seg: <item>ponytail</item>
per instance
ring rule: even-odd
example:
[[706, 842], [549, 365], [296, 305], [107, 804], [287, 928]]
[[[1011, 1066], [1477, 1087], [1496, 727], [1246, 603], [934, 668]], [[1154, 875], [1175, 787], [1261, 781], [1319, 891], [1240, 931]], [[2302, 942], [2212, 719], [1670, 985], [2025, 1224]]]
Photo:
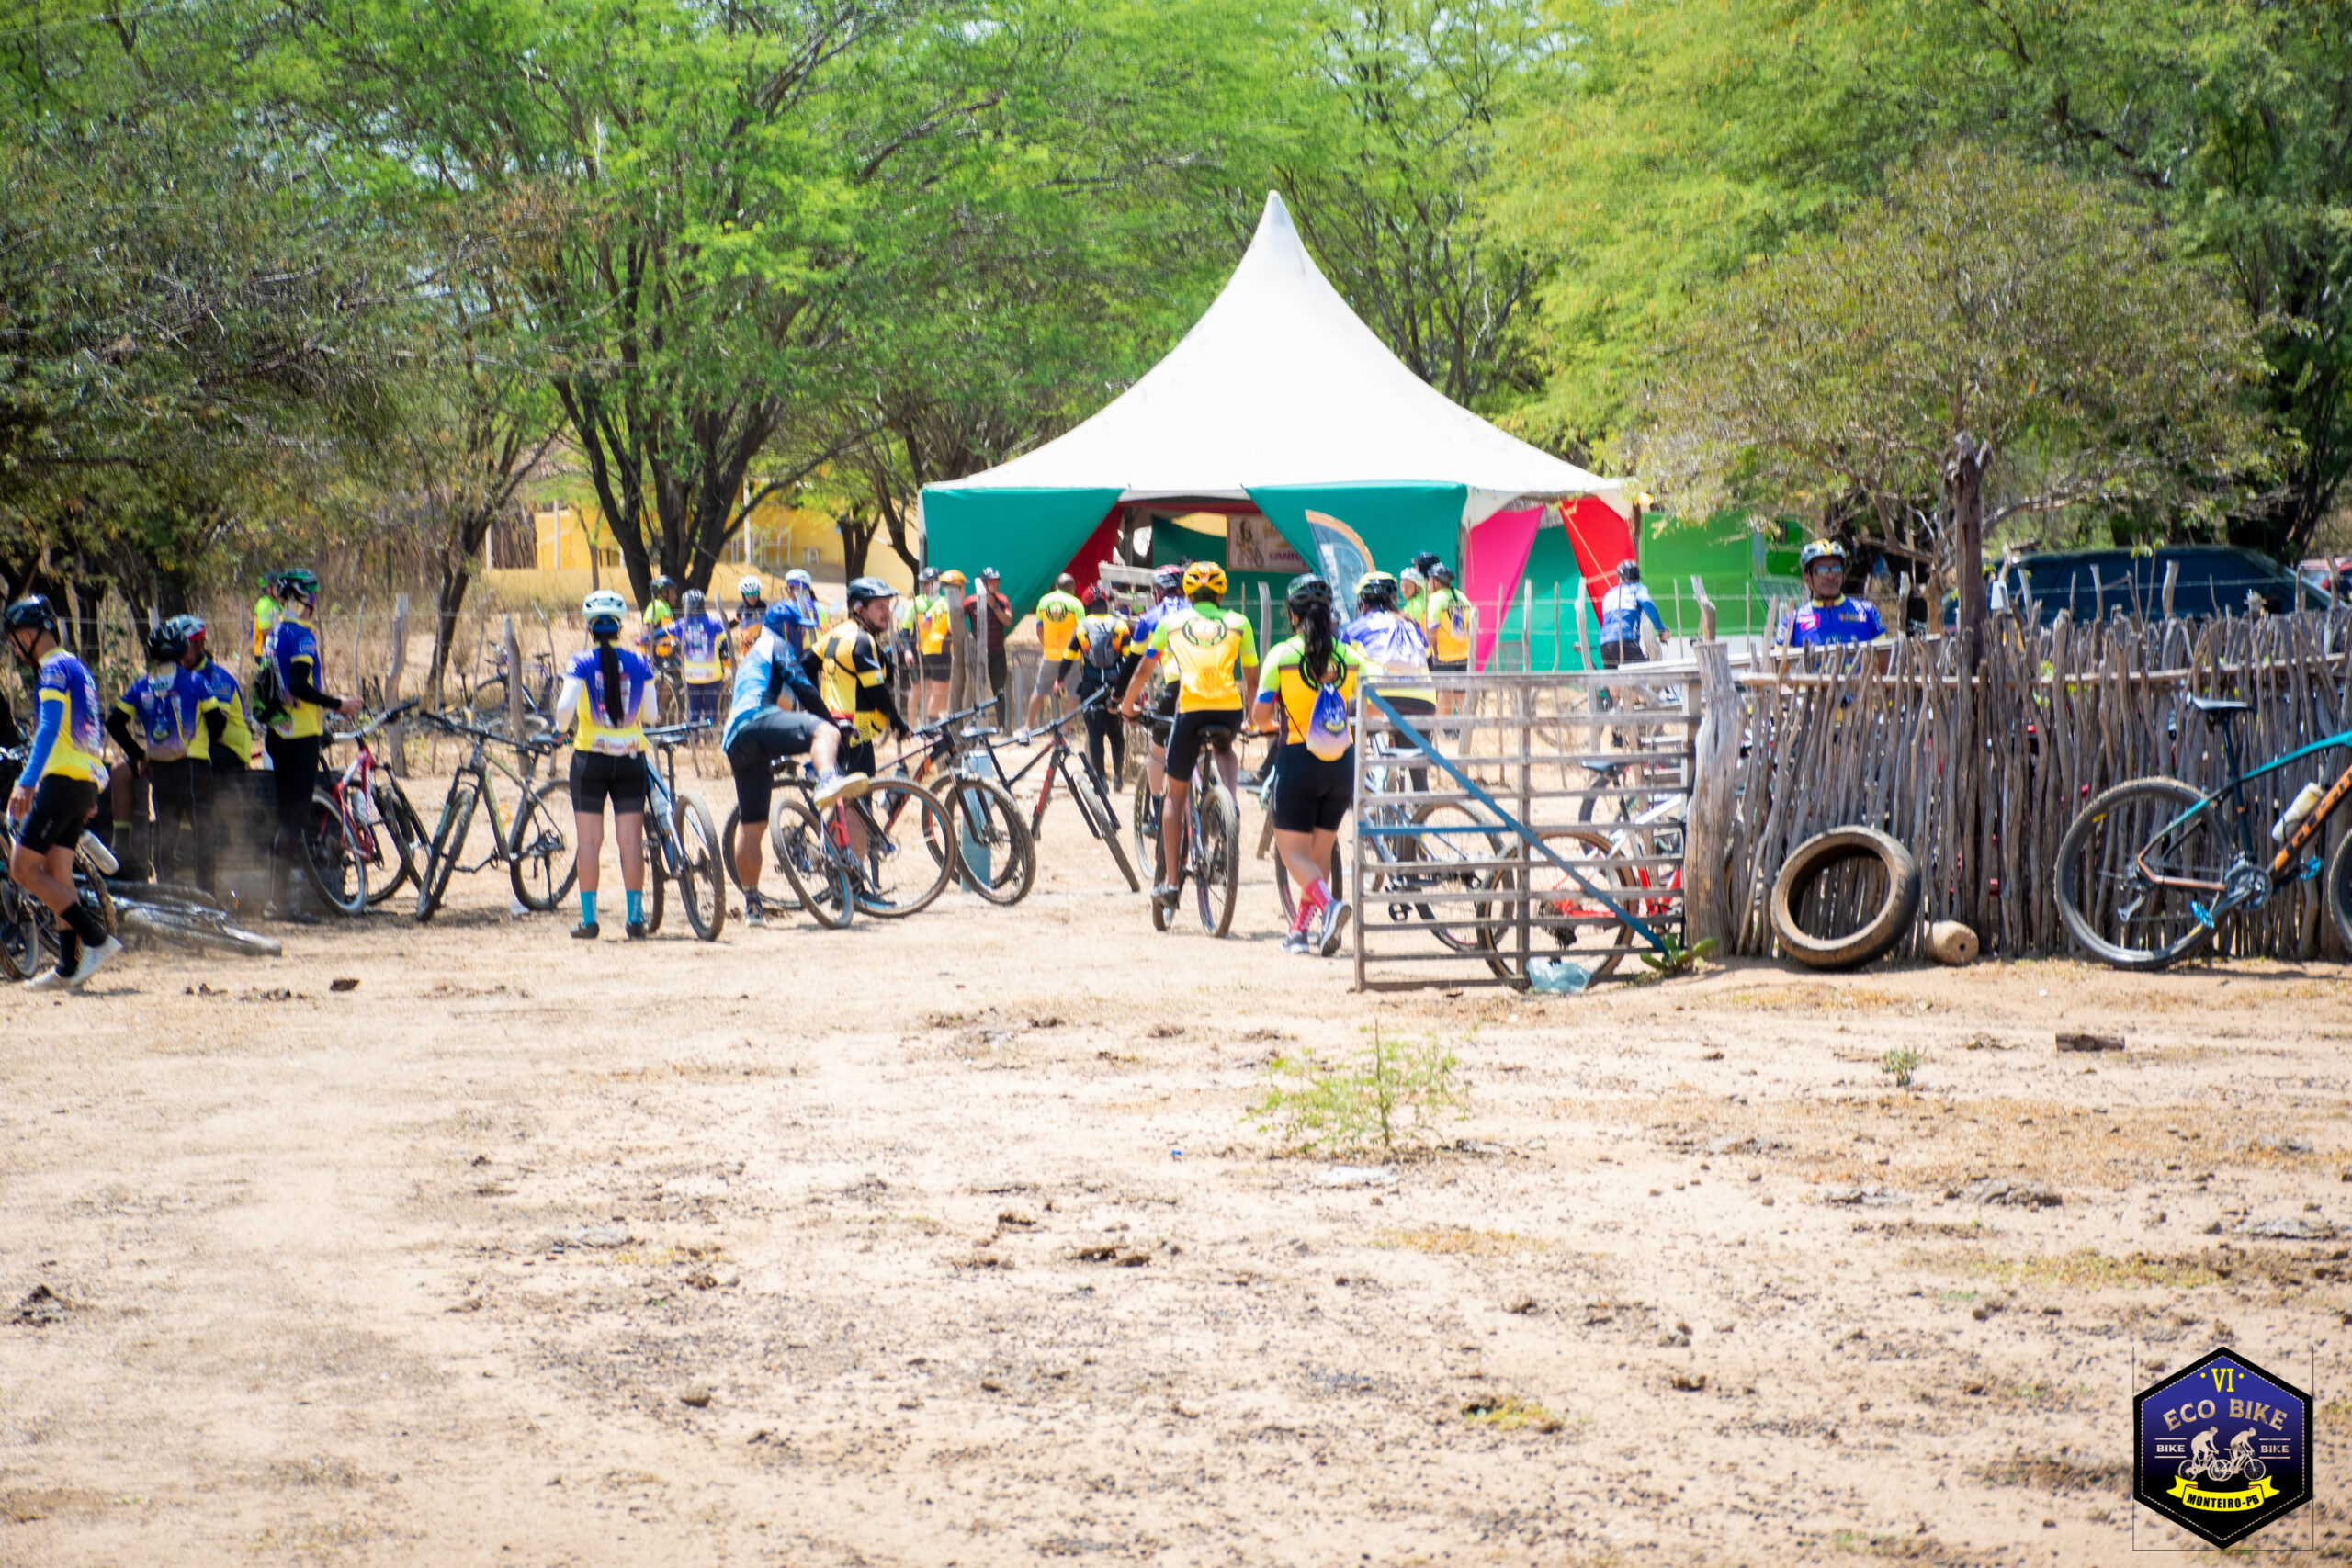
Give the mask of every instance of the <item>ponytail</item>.
[[1330, 675], [1334, 660], [1334, 633], [1332, 606], [1328, 597], [1315, 597], [1293, 609], [1294, 623], [1300, 634], [1303, 645], [1302, 673], [1313, 684], [1323, 684]]
[[624, 683], [618, 653], [615, 644], [615, 636], [599, 636], [596, 642], [603, 701], [608, 724], [616, 728], [624, 724], [623, 704]]

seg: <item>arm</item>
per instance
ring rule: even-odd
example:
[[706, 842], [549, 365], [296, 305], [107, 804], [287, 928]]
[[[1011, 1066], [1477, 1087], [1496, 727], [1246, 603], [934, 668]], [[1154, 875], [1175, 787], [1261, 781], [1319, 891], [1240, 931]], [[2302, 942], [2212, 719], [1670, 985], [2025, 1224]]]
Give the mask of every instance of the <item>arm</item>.
[[659, 725], [660, 719], [659, 687], [656, 682], [649, 681], [643, 690], [639, 716], [641, 724], [648, 726]]
[[1125, 717], [1131, 718], [1136, 716], [1142, 694], [1148, 682], [1150, 672], [1157, 667], [1158, 656], [1156, 652], [1147, 649], [1136, 664], [1129, 680], [1121, 702], [1121, 712]]
[[357, 697], [335, 697], [316, 684], [316, 661], [311, 655], [302, 654], [289, 661], [290, 680], [288, 683], [288, 695], [293, 699], [336, 710], [345, 715], [356, 715], [360, 708]]
[[[119, 702], [106, 720], [106, 729], [129, 758], [135, 773], [144, 770], [146, 751], [130, 726], [130, 710]], [[31, 764], [28, 761], [28, 771], [31, 771]]]
[[571, 731], [575, 725], [577, 710], [584, 690], [584, 682], [577, 677], [567, 676], [560, 689], [552, 722], [554, 729], [559, 733]]
[[1645, 593], [1641, 600], [1641, 608], [1643, 613], [1662, 637], [1666, 635], [1667, 631], [1661, 614], [1653, 597]]

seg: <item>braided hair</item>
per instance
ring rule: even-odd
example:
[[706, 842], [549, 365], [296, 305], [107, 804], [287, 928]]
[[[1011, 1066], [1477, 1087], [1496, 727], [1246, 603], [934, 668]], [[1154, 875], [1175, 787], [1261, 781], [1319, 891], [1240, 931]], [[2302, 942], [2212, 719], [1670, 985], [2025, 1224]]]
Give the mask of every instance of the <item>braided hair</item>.
[[610, 632], [594, 632], [604, 705], [608, 725], [617, 728], [625, 722], [622, 707], [625, 686], [616, 642], [619, 629], [616, 625]]
[[1312, 683], [1320, 684], [1328, 679], [1334, 662], [1335, 632], [1331, 592], [1327, 581], [1311, 574], [1303, 574], [1290, 584], [1285, 604], [1302, 640], [1301, 674]]

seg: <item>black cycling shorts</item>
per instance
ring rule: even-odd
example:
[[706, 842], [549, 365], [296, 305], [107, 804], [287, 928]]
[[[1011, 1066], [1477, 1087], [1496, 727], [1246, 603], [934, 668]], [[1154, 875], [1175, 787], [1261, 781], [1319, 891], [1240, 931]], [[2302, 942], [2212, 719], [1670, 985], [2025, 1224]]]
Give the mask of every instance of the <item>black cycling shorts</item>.
[[919, 654], [920, 674], [924, 681], [944, 683], [951, 679], [952, 670], [950, 655], [944, 652]]
[[807, 755], [820, 728], [830, 721], [804, 711], [766, 708], [747, 721], [725, 750], [733, 777], [741, 821], [755, 824], [767, 822], [773, 805], [773, 763], [786, 756]]
[[1238, 733], [1243, 727], [1243, 709], [1193, 710], [1176, 715], [1167, 747], [1165, 773], [1169, 780], [1190, 784], [1203, 747], [1202, 730], [1221, 727]]
[[1465, 659], [1450, 660], [1431, 659], [1429, 667], [1433, 673], [1447, 674], [1459, 674], [1466, 672], [1469, 661]]
[[1148, 720], [1152, 744], [1165, 750], [1170, 745], [1179, 694], [1178, 686], [1170, 685], [1164, 689], [1159, 700], [1149, 711]]
[[42, 778], [34, 788], [33, 799], [17, 840], [22, 847], [40, 855], [53, 848], [70, 848], [77, 845], [84, 828], [95, 811], [98, 799], [98, 786], [93, 781], [54, 774]]
[[649, 788], [646, 759], [640, 755], [617, 755], [591, 751], [575, 751], [571, 765], [570, 781], [575, 813], [603, 816], [608, 801], [615, 815], [643, 814]]
[[876, 771], [875, 741], [869, 740], [843, 744], [839, 756], [839, 768], [844, 774], [863, 774], [871, 778]]
[[1337, 831], [1351, 804], [1355, 761], [1353, 748], [1340, 759], [1328, 761], [1318, 758], [1302, 742], [1283, 745], [1276, 757], [1272, 814], [1274, 829], [1285, 832]]

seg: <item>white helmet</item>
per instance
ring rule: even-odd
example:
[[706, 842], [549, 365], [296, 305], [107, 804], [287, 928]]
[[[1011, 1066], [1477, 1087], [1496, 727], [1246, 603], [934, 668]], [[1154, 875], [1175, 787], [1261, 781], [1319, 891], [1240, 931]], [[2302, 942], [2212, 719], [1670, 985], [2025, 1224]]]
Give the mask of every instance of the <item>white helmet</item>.
[[800, 569], [793, 569], [786, 574], [786, 584], [813, 589], [813, 580], [808, 572]]
[[582, 612], [591, 632], [595, 632], [599, 622], [610, 621], [610, 631], [616, 633], [628, 613], [627, 603], [616, 590], [599, 590], [588, 593], [582, 604]]
[[764, 585], [757, 575], [747, 575], [739, 581], [738, 587], [739, 596], [745, 601], [757, 601], [763, 599], [764, 594]]

